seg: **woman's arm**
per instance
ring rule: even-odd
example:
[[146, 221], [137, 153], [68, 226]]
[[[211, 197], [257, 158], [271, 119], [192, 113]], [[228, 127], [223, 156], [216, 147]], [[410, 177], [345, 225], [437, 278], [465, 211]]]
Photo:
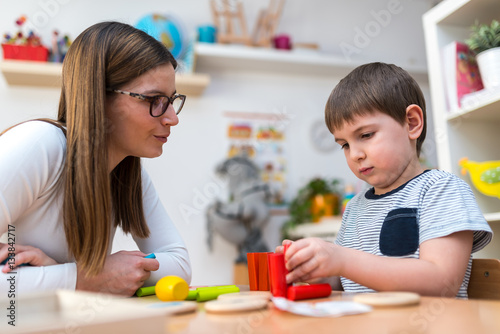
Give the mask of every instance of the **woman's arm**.
[[147, 173], [143, 169], [142, 179], [144, 210], [145, 218], [151, 232], [149, 238], [143, 239], [133, 237], [141, 252], [148, 254], [155, 253], [156, 259], [160, 264], [158, 270], [151, 272], [151, 276], [146, 281], [144, 285], [149, 286], [155, 285], [160, 278], [170, 275], [175, 275], [185, 279], [189, 285], [191, 278], [191, 265], [187, 249], [177, 229], [165, 210]]
[[420, 246], [420, 259], [407, 259], [378, 256], [360, 251], [343, 247], [314, 238], [303, 239], [293, 243], [289, 248], [286, 255], [287, 267], [291, 272], [287, 277], [287, 281], [305, 281], [321, 277], [334, 276], [343, 276], [369, 288], [379, 291], [411, 291], [426, 295], [455, 297], [463, 280], [472, 249], [473, 231], [460, 231], [445, 237], [437, 238], [423, 242]]
[[35, 247], [16, 244], [15, 246], [11, 246], [8, 244], [0, 243], [0, 262], [6, 261], [4, 266], [2, 267], [1, 272], [6, 273], [10, 272], [14, 270], [18, 267], [23, 264], [29, 264], [33, 266], [46, 266], [58, 264], [57, 262], [48, 256], [41, 250]]

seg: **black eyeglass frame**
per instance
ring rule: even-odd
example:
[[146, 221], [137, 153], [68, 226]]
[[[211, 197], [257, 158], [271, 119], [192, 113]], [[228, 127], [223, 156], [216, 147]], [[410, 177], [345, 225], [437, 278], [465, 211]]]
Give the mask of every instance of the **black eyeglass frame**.
[[[161, 117], [167, 110], [169, 105], [173, 105], [175, 99], [179, 98], [182, 102], [178, 110], [175, 111], [177, 116], [180, 113], [184, 105], [186, 99], [186, 95], [176, 94], [172, 97], [164, 95], [159, 95], [149, 96], [141, 94], [125, 91], [116, 89], [106, 88], [107, 91], [126, 95], [145, 101], [150, 103], [149, 111], [151, 116], [156, 118], [157, 117]], [[166, 106], [159, 115], [153, 115], [153, 104], [158, 97], [167, 98], [167, 102]]]

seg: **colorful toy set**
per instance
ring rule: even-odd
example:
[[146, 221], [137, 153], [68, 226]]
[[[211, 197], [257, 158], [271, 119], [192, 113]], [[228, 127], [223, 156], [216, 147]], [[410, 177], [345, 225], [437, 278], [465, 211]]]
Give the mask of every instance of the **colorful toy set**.
[[[136, 292], [136, 296], [140, 297], [155, 295], [163, 302], [167, 302], [157, 307], [171, 307], [172, 313], [182, 313], [196, 310], [196, 302], [205, 302], [204, 307], [206, 311], [225, 313], [254, 310], [266, 308], [271, 297], [277, 297], [286, 298], [291, 301], [326, 297], [330, 296], [332, 290], [329, 284], [293, 285], [285, 283], [287, 271], [285, 266], [284, 253], [261, 252], [263, 253], [247, 253], [250, 284], [250, 291], [240, 292], [240, 288], [235, 285], [201, 287], [190, 289], [186, 281], [176, 276], [166, 276], [159, 280], [155, 286], [139, 288]], [[145, 257], [155, 258], [154, 253]]]
[[33, 32], [31, 31], [26, 35], [21, 31], [22, 27], [27, 20], [25, 16], [22, 16], [16, 20], [16, 24], [19, 30], [16, 35], [4, 34], [4, 41], [2, 44], [4, 59], [30, 60], [41, 61], [48, 61], [49, 50], [41, 44], [41, 38]]
[[330, 296], [332, 290], [330, 284], [291, 285], [286, 283], [286, 276], [288, 272], [285, 266], [285, 260], [284, 255], [289, 247], [287, 244], [283, 253], [248, 253], [247, 256], [249, 275], [249, 283], [251, 291], [263, 291], [270, 290], [274, 297], [283, 297], [292, 300], [299, 300], [317, 298], [321, 298]]
[[18, 27], [18, 32], [12, 35], [8, 33], [4, 34], [4, 40], [2, 43], [3, 55], [4, 59], [42, 61], [62, 62], [71, 42], [67, 35], [60, 37], [56, 30], [53, 34], [52, 46], [50, 50], [42, 44], [41, 37], [32, 31], [29, 31], [27, 34], [23, 33], [23, 26], [27, 20], [26, 16], [22, 16], [16, 20], [16, 24]]

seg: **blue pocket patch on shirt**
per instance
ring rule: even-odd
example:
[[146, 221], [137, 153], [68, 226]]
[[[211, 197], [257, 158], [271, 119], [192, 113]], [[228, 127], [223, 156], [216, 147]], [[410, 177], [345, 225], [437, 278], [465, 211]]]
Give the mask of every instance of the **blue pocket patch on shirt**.
[[384, 221], [380, 233], [379, 246], [381, 253], [387, 256], [402, 256], [412, 254], [418, 249], [419, 243], [419, 230], [417, 220], [417, 208], [399, 208], [389, 212]]

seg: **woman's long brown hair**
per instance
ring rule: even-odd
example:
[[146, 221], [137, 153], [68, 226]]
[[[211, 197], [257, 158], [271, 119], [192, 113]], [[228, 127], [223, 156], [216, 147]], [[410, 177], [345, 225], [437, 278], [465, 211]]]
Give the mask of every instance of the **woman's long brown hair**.
[[108, 170], [108, 136], [113, 130], [113, 125], [106, 119], [105, 104], [107, 88], [117, 89], [148, 71], [160, 65], [171, 63], [175, 70], [177, 63], [165, 46], [144, 32], [126, 24], [115, 22], [103, 22], [91, 26], [76, 38], [64, 59], [62, 79], [62, 87], [57, 120], [53, 121], [44, 119], [65, 130], [67, 139], [67, 154], [60, 180], [64, 188], [64, 202], [63, 206], [64, 226], [68, 248], [80, 267], [89, 275], [95, 275], [102, 269], [110, 246], [110, 234], [112, 221], [126, 233], [131, 233], [142, 238], [148, 237], [150, 233], [144, 217], [141, 180], [141, 166], [139, 157], [127, 157], [117, 165], [110, 174]]

